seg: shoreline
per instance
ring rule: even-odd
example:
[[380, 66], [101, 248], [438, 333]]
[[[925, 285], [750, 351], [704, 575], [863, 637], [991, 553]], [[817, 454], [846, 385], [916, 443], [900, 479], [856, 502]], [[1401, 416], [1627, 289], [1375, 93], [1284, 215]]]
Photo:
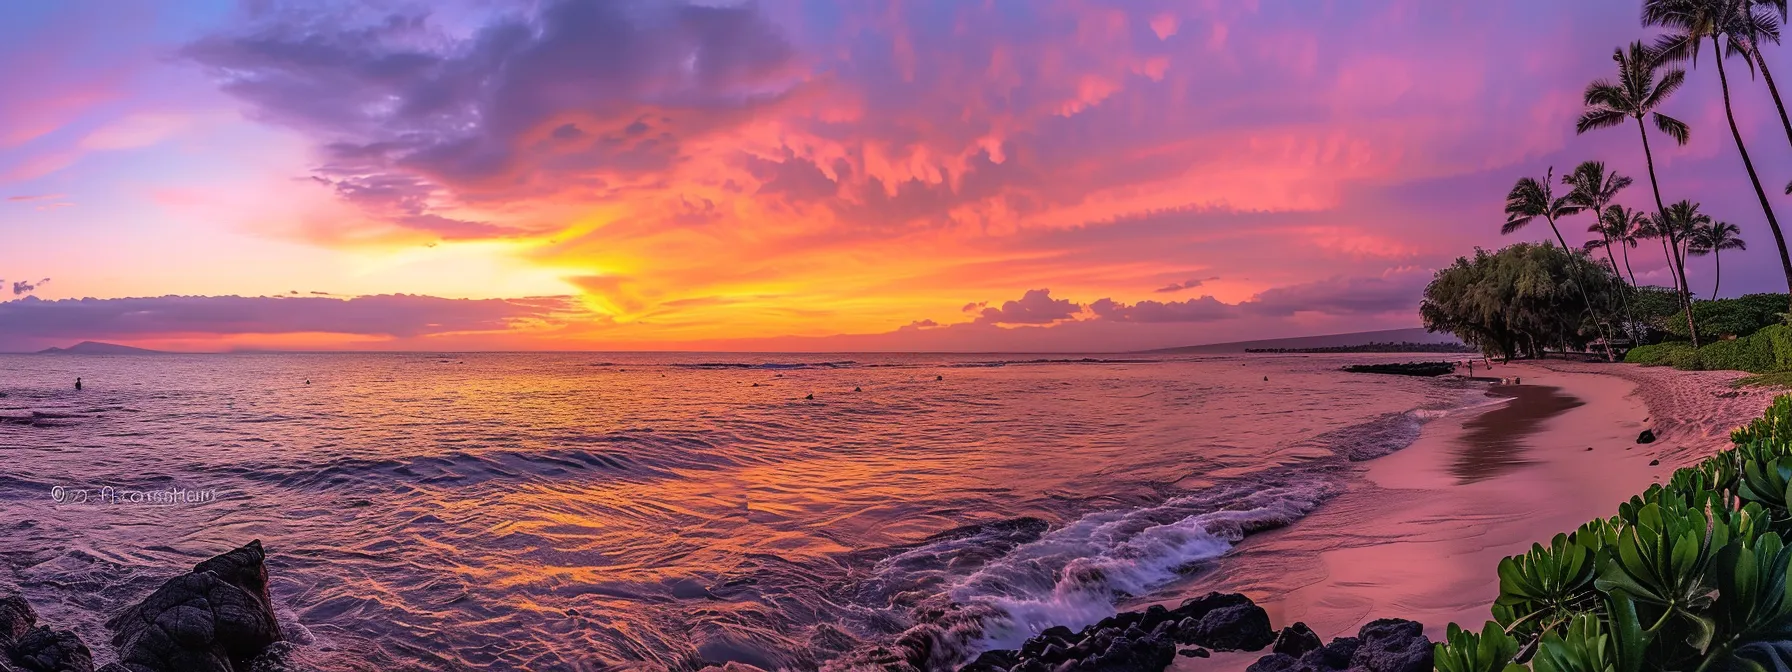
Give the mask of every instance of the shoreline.
[[[1435, 642], [1451, 622], [1478, 631], [1498, 593], [1497, 562], [1592, 519], [1613, 515], [1621, 502], [1680, 468], [1728, 446], [1729, 430], [1759, 415], [1779, 391], [1732, 389], [1731, 382], [1749, 374], [1730, 371], [1693, 372], [1632, 365], [1544, 361], [1497, 365], [1497, 376], [1522, 378], [1524, 385], [1489, 388], [1516, 395], [1504, 403], [1462, 409], [1428, 423], [1410, 446], [1362, 465], [1347, 489], [1292, 526], [1247, 537], [1219, 565], [1165, 591], [1122, 606], [1123, 610], [1176, 602], [1210, 591], [1243, 593], [1265, 608], [1277, 627], [1303, 622], [1322, 638], [1347, 635], [1376, 618], [1418, 620]], [[1264, 653], [1229, 653], [1196, 663], [1179, 660], [1171, 669], [1242, 670]], [[1648, 445], [1635, 443], [1642, 429], [1653, 429], [1658, 439]]]

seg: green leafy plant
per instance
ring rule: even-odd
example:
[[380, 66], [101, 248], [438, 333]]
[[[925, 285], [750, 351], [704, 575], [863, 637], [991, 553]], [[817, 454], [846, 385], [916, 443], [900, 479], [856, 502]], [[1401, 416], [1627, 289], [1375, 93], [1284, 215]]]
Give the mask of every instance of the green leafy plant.
[[1709, 644], [1715, 627], [1706, 612], [1714, 597], [1712, 588], [1705, 581], [1706, 570], [1717, 549], [1730, 542], [1730, 530], [1724, 525], [1712, 526], [1706, 514], [1673, 497], [1658, 497], [1620, 515], [1629, 523], [1619, 532], [1616, 544], [1608, 549], [1595, 585], [1605, 593], [1622, 592], [1636, 601], [1650, 632], [1672, 634], [1657, 639], [1663, 650], [1658, 655], [1677, 657], [1685, 654], [1684, 648], [1702, 652]]
[[1503, 558], [1499, 564], [1500, 592], [1495, 604], [1508, 608], [1496, 616], [1507, 629], [1528, 634], [1557, 628], [1599, 598], [1595, 588], [1595, 557], [1600, 539], [1597, 535], [1589, 535], [1590, 543], [1583, 543], [1565, 534], [1557, 534], [1547, 548], [1536, 543], [1527, 554]]
[[1709, 569], [1709, 583], [1715, 587], [1719, 596], [1712, 610], [1716, 633], [1700, 669], [1736, 669], [1785, 670], [1792, 658], [1792, 584], [1788, 584], [1788, 572], [1792, 572], [1792, 547], [1786, 547], [1777, 533], [1766, 533], [1749, 543], [1734, 541], [1718, 552]]
[[1452, 623], [1448, 626], [1444, 642], [1437, 643], [1434, 648], [1434, 667], [1437, 672], [1522, 672], [1526, 668], [1513, 662], [1520, 649], [1517, 640], [1505, 633], [1498, 623], [1488, 620], [1479, 634], [1465, 630]]

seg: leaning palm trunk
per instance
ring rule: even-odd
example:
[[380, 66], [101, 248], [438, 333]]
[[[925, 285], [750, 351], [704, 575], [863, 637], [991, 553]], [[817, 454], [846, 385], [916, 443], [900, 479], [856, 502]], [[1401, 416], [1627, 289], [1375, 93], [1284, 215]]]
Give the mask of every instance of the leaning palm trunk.
[[[1606, 329], [1605, 323], [1601, 321], [1594, 310], [1589, 296], [1579, 282], [1573, 282], [1577, 289], [1582, 295], [1588, 315], [1593, 318], [1594, 323], [1599, 327], [1604, 353], [1609, 361], [1615, 361], [1615, 355], [1611, 348], [1609, 334]], [[1570, 266], [1580, 260], [1567, 245], [1552, 216], [1546, 216], [1545, 218], [1562, 247], [1564, 253], [1568, 255]]]
[[[1658, 225], [1664, 229], [1663, 242], [1664, 252], [1671, 270], [1678, 268], [1674, 256], [1669, 250], [1669, 236], [1665, 234], [1665, 206], [1662, 201], [1647, 134], [1641, 118], [1636, 119], [1642, 139], [1652, 189], [1657, 206]], [[1687, 290], [1683, 274], [1674, 272], [1676, 294], [1678, 295], [1688, 322], [1689, 334], [1693, 347], [1699, 347], [1699, 340], [1693, 316], [1690, 296]]]
[[[1612, 239], [1609, 234], [1602, 234], [1604, 241], [1604, 247], [1614, 275], [1618, 277], [1620, 285], [1624, 285], [1624, 288], [1620, 295], [1627, 322], [1624, 326], [1624, 330], [1627, 339], [1632, 336], [1630, 329], [1637, 322], [1628, 302], [1628, 295], [1633, 286], [1624, 284], [1624, 275], [1620, 272], [1617, 261], [1612, 251]], [[1608, 343], [1607, 350], [1611, 348]]]
[[1628, 258], [1628, 243], [1621, 243], [1620, 249], [1624, 262], [1624, 267], [1626, 272], [1629, 277], [1631, 286], [1634, 288], [1638, 286], [1635, 278], [1634, 273]]
[[1723, 62], [1723, 54], [1717, 40], [1712, 40], [1716, 63], [1719, 74], [1727, 120], [1738, 150], [1771, 230], [1775, 238], [1788, 288], [1792, 291], [1792, 255], [1789, 255], [1786, 240], [1779, 225], [1747, 151], [1734, 118], [1729, 88]]
[[1712, 252], [1714, 260], [1714, 286], [1712, 296], [1712, 300], [1716, 300], [1721, 282], [1721, 254], [1719, 248], [1713, 248]]
[[1785, 107], [1765, 61], [1761, 54], [1758, 44], [1751, 44], [1748, 48], [1757, 68], [1758, 68], [1775, 104], [1789, 143], [1792, 143], [1792, 118], [1789, 118]]

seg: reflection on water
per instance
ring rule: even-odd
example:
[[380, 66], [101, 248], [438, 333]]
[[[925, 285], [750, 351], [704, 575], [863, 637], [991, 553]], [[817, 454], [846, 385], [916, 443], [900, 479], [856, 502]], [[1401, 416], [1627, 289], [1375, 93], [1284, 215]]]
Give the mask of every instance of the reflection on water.
[[[1428, 379], [1337, 374], [1337, 358], [996, 362], [991, 357], [548, 354], [414, 355], [410, 354], [87, 357], [0, 356], [0, 416], [38, 418], [0, 426], [0, 585], [21, 588], [49, 621], [74, 626], [88, 642], [106, 641], [102, 618], [191, 563], [259, 536], [269, 547], [274, 596], [305, 660], [325, 669], [554, 670], [626, 666], [689, 669], [722, 659], [811, 669], [924, 624], [959, 618], [967, 646], [1012, 635], [1001, 630], [1098, 617], [1118, 594], [1152, 589], [1188, 562], [1222, 554], [1236, 534], [1299, 517], [1332, 488], [1323, 470], [1289, 471], [1338, 451], [1372, 453], [1411, 439], [1418, 422], [1405, 410], [1452, 404], [1462, 391]], [[55, 488], [217, 489], [217, 501], [187, 506], [56, 504], [48, 494]]]
[[1465, 432], [1459, 437], [1455, 460], [1449, 470], [1462, 484], [1471, 483], [1497, 476], [1529, 463], [1525, 456], [1524, 438], [1540, 429], [1544, 421], [1583, 404], [1578, 398], [1565, 394], [1557, 387], [1530, 385], [1499, 385], [1490, 389], [1488, 394], [1512, 398], [1507, 404], [1472, 418], [1464, 423]]

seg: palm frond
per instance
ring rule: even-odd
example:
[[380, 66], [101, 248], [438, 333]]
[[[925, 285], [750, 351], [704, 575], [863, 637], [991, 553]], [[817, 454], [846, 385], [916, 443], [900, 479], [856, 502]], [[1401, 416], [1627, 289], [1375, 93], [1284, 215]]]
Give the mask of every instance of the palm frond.
[[1662, 74], [1656, 84], [1643, 101], [1647, 108], [1652, 109], [1658, 106], [1685, 84], [1686, 78], [1686, 70], [1679, 68], [1670, 68]]
[[1657, 112], [1652, 115], [1658, 129], [1676, 140], [1679, 145], [1686, 145], [1689, 139], [1690, 129], [1685, 123]]
[[[1587, 110], [1576, 121], [1576, 134], [1583, 134], [1591, 130], [1608, 128], [1622, 124], [1629, 119], [1629, 115], [1609, 108], [1605, 109]], [[1792, 194], [1792, 184], [1789, 184], [1788, 194]]]

